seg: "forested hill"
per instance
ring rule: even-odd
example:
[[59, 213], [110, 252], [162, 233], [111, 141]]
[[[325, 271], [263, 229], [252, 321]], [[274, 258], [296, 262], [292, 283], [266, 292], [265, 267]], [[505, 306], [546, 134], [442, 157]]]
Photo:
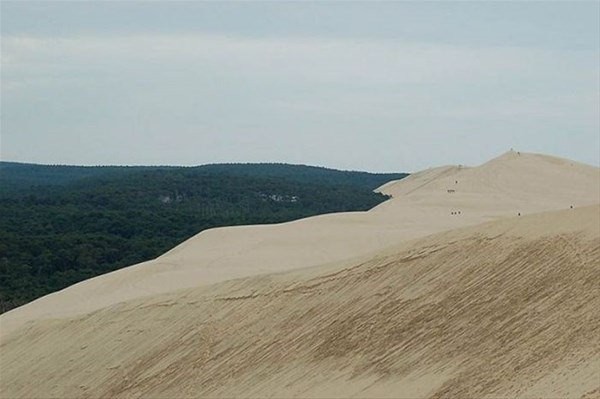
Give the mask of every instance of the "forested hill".
[[58, 165], [42, 165], [0, 161], [0, 188], [5, 191], [28, 189], [35, 186], [48, 186], [67, 185], [78, 181], [100, 177], [109, 178], [121, 177], [137, 172], [162, 170], [177, 171], [186, 171], [194, 174], [284, 178], [291, 181], [306, 183], [321, 183], [329, 185], [347, 185], [370, 189], [373, 189], [391, 180], [400, 179], [408, 175], [404, 173], [373, 173], [354, 171], [343, 171], [321, 167], [275, 163], [249, 163], [211, 164], [192, 167], [152, 166], [80, 166]]
[[5, 194], [7, 191], [27, 189], [36, 186], [49, 186], [66, 185], [84, 179], [105, 176], [123, 175], [134, 171], [158, 169], [161, 167], [132, 167], [110, 166], [96, 166], [92, 167], [80, 166], [52, 165], [46, 165], [30, 164], [10, 162], [0, 162], [0, 187]]
[[200, 231], [219, 226], [283, 222], [317, 214], [345, 211], [367, 210], [385, 200], [385, 196], [371, 191], [387, 181], [403, 178], [406, 174], [377, 174], [343, 171], [299, 165], [275, 164], [224, 164], [193, 167], [100, 167], [50, 166], [0, 162], [0, 311], [4, 312], [46, 294], [91, 277], [154, 258]]

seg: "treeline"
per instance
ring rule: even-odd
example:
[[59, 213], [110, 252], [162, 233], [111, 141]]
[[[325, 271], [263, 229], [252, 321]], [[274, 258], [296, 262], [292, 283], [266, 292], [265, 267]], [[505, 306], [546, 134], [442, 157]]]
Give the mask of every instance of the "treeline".
[[372, 174], [284, 164], [212, 165], [191, 168], [171, 167], [90, 167], [52, 166], [0, 163], [0, 312], [4, 312], [39, 297], [92, 277], [156, 257], [200, 231], [217, 226], [283, 222], [322, 213], [367, 210], [387, 199], [384, 195], [373, 193], [372, 189], [390, 180], [402, 178], [407, 174]]

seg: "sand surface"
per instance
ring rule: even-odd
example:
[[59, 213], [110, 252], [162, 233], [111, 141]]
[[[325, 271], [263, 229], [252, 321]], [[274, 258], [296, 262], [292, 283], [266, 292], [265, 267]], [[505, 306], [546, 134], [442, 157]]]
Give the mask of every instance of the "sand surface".
[[600, 169], [548, 156], [512, 152], [474, 168], [451, 166], [427, 170], [379, 188], [394, 197], [368, 212], [325, 215], [277, 225], [218, 228], [201, 233], [157, 259], [80, 283], [0, 316], [0, 397], [405, 397], [596, 397], [600, 391], [600, 234]]

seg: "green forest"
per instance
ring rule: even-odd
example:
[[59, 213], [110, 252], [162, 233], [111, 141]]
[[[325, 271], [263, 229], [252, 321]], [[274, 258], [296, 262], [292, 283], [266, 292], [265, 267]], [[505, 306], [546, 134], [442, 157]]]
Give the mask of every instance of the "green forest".
[[156, 257], [202, 230], [220, 226], [283, 222], [318, 214], [337, 212], [367, 210], [388, 198], [371, 190], [388, 181], [406, 177], [404, 173], [375, 174], [363, 172], [345, 171], [300, 165], [274, 164], [219, 164], [194, 167], [130, 167], [108, 166], [90, 167], [38, 165], [0, 162], [0, 312], [4, 312], [40, 297], [86, 279]]

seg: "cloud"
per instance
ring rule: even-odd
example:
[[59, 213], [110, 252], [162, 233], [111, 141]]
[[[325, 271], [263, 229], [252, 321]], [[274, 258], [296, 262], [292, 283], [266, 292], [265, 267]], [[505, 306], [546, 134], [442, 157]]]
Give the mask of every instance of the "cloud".
[[17, 36], [3, 38], [3, 66], [9, 70], [18, 68], [30, 72], [36, 69], [71, 71], [74, 67], [93, 71], [99, 67], [134, 69], [140, 67], [180, 68], [186, 64], [196, 67], [209, 65], [231, 73], [243, 73], [250, 72], [254, 75], [356, 83], [353, 79], [363, 79], [376, 83], [429, 83], [449, 79], [467, 80], [496, 78], [514, 74], [526, 75], [535, 69], [543, 71], [551, 62], [556, 69], [562, 63], [574, 74], [578, 73], [576, 64], [565, 61], [563, 55], [541, 50], [511, 47], [475, 47], [382, 40], [365, 40], [306, 38], [253, 38], [218, 36], [195, 34], [163, 35], [148, 35], [110, 36], [102, 37], [48, 38]]
[[[431, 145], [439, 134], [467, 135], [491, 122], [500, 126], [490, 126], [488, 137], [502, 130], [543, 129], [574, 127], [592, 136], [598, 127], [598, 52], [557, 50], [506, 46], [464, 46], [383, 39], [355, 40], [347, 38], [304, 37], [258, 38], [190, 33], [166, 34], [155, 33], [99, 36], [49, 37], [15, 35], [2, 37], [2, 90], [4, 153], [13, 157], [27, 153], [27, 143], [34, 139], [45, 142], [44, 130], [65, 136], [65, 142], [83, 132], [102, 135], [103, 147], [92, 151], [96, 163], [126, 162], [131, 153], [123, 153], [117, 161], [109, 149], [121, 143], [125, 135], [129, 141], [145, 141], [139, 149], [149, 155], [129, 162], [171, 163], [238, 160], [279, 160], [328, 164], [331, 150], [315, 150], [315, 139], [335, 147], [341, 138], [362, 148], [376, 149], [378, 145]], [[348, 155], [339, 154], [332, 165], [354, 168], [350, 146]], [[246, 146], [247, 153], [228, 142], [260, 142], [274, 143], [270, 146]], [[396, 169], [393, 153], [376, 165], [380, 169]], [[195, 150], [181, 149], [192, 142], [215, 143], [212, 147]], [[172, 145], [165, 159], [165, 134], [173, 138]], [[535, 143], [535, 134], [522, 143]], [[477, 140], [485, 148], [486, 135]], [[411, 169], [422, 166], [415, 159]], [[492, 154], [506, 149], [494, 147]]]

